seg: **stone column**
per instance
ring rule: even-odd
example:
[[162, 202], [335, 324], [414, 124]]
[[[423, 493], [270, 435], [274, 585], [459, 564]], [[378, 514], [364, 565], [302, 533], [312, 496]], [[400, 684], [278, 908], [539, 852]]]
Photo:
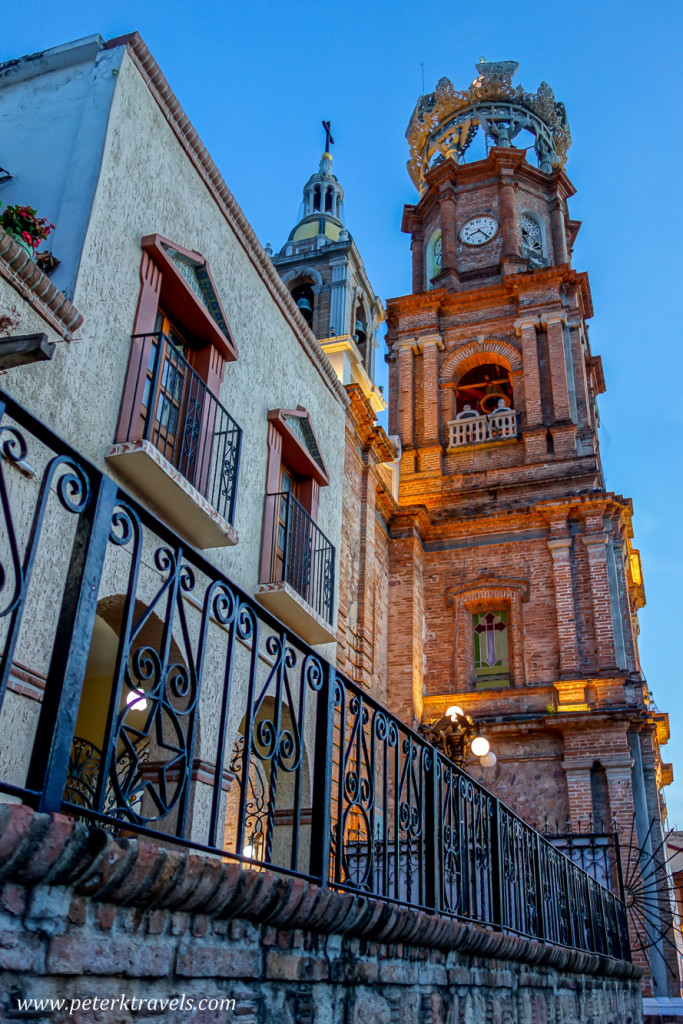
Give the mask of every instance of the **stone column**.
[[440, 212], [442, 243], [442, 270], [457, 270], [457, 256], [456, 211], [456, 202], [449, 183], [447, 190], [440, 192], [438, 199]]
[[569, 261], [566, 239], [564, 217], [564, 209], [562, 201], [558, 198], [551, 208], [551, 224], [554, 264], [565, 264]]
[[596, 641], [597, 670], [616, 669], [614, 633], [606, 552], [607, 536], [603, 528], [601, 513], [586, 517], [586, 531], [582, 537], [588, 556], [594, 629]]
[[569, 421], [571, 417], [570, 410], [563, 328], [567, 318], [560, 313], [548, 315], [546, 322], [553, 405], [555, 420], [560, 421]]
[[421, 293], [427, 289], [425, 266], [425, 254], [424, 237], [421, 231], [415, 231], [412, 236], [411, 242], [412, 264], [412, 289], [413, 293]]
[[542, 413], [538, 354], [536, 337], [537, 319], [524, 319], [515, 322], [515, 328], [518, 336], [521, 337], [524, 380], [526, 427], [540, 426], [542, 422]]
[[552, 556], [560, 659], [560, 674], [567, 679], [578, 673], [579, 665], [573, 585], [570, 556], [572, 540], [568, 533], [567, 525], [566, 521], [551, 524], [551, 536], [547, 543]]
[[514, 178], [511, 174], [502, 172], [499, 189], [503, 251], [504, 256], [520, 257], [520, 245], [515, 196]]

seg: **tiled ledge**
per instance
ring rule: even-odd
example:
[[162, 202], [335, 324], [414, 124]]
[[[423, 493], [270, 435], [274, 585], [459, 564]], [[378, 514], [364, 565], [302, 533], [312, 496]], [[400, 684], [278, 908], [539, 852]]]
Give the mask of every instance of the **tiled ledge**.
[[72, 340], [74, 331], [83, 324], [83, 316], [38, 267], [31, 257], [0, 227], [0, 276], [4, 277], [59, 334], [67, 340]]

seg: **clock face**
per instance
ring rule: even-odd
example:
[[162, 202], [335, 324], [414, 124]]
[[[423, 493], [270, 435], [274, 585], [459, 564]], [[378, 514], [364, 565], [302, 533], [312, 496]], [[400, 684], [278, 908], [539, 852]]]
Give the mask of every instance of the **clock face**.
[[479, 215], [468, 220], [463, 226], [460, 232], [460, 237], [463, 242], [470, 245], [483, 245], [492, 239], [498, 233], [498, 223], [492, 216], [484, 215]]

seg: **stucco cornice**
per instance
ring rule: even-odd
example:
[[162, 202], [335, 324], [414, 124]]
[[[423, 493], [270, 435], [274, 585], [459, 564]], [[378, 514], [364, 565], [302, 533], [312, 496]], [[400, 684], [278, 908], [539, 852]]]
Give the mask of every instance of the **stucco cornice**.
[[67, 340], [72, 340], [73, 332], [83, 323], [83, 316], [77, 309], [38, 267], [31, 257], [0, 227], [0, 273], [48, 324]]
[[177, 138], [196, 167], [205, 184], [253, 265], [258, 271], [270, 293], [297, 338], [324, 381], [343, 407], [349, 405], [345, 390], [315, 337], [309, 329], [277, 272], [219, 171], [146, 45], [138, 32], [107, 41], [106, 49], [125, 45], [128, 54], [138, 70]]

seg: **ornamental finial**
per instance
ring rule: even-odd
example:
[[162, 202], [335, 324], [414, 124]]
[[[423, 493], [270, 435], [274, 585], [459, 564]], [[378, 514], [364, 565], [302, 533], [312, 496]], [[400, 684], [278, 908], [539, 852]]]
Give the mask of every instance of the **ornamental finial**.
[[426, 191], [428, 172], [442, 160], [451, 159], [458, 163], [464, 162], [466, 153], [480, 128], [492, 146], [515, 149], [515, 139], [525, 130], [534, 139], [527, 150], [534, 150], [539, 168], [547, 174], [564, 165], [571, 140], [565, 105], [556, 101], [551, 87], [543, 81], [535, 93], [528, 93], [520, 86], [512, 86], [512, 78], [520, 65], [515, 61], [487, 61], [482, 56], [475, 66], [478, 76], [467, 90], [457, 91], [448, 78], [440, 79], [433, 93], [421, 96], [412, 115], [406, 134], [410, 148], [409, 174], [420, 192]]

